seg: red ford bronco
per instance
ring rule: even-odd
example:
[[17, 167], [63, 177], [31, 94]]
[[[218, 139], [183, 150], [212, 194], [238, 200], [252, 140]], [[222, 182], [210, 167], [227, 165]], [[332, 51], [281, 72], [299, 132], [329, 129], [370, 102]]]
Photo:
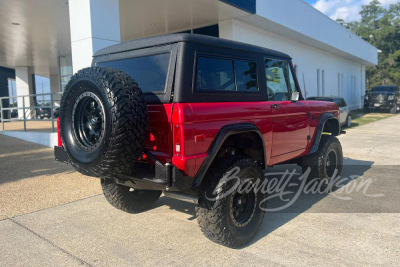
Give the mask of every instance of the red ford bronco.
[[[132, 213], [142, 212], [150, 208], [162, 194], [179, 199], [189, 199], [197, 203], [196, 213], [202, 232], [212, 241], [234, 248], [242, 247], [253, 239], [262, 224], [264, 213], [261, 204], [266, 196], [261, 190], [238, 190], [238, 185], [251, 185], [264, 178], [263, 171], [269, 167], [284, 163], [295, 163], [301, 165], [304, 171], [311, 167], [310, 177], [328, 179], [341, 174], [343, 157], [340, 143], [336, 137], [341, 133], [338, 106], [334, 103], [304, 100], [289, 56], [280, 52], [242, 43], [211, 37], [187, 34], [177, 34], [142, 39], [123, 43], [103, 49], [95, 54], [92, 67], [81, 70], [74, 75], [66, 87], [61, 102], [59, 125], [59, 146], [55, 147], [56, 159], [70, 164], [81, 173], [100, 178], [105, 198], [116, 208]], [[234, 174], [238, 183], [226, 178]]]

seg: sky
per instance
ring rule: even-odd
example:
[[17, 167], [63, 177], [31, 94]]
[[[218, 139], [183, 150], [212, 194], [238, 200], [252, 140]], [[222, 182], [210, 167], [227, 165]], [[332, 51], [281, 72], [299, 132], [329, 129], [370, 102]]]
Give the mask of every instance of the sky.
[[[362, 5], [368, 4], [372, 0], [304, 0], [307, 2], [314, 6], [314, 7], [334, 20], [338, 19], [342, 19], [347, 22], [354, 21], [358, 21], [360, 18], [359, 14]], [[380, 0], [381, 4], [385, 7], [389, 7], [391, 3], [392, 4], [399, 2], [400, 0]]]

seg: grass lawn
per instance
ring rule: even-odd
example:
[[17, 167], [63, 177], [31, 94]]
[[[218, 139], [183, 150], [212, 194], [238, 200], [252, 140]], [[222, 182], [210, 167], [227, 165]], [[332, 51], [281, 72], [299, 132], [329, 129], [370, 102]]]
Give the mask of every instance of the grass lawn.
[[392, 114], [383, 112], [365, 113], [364, 113], [360, 110], [355, 110], [357, 111], [352, 111], [352, 124], [351, 128], [363, 125], [394, 116], [399, 115], [398, 113], [396, 114]]

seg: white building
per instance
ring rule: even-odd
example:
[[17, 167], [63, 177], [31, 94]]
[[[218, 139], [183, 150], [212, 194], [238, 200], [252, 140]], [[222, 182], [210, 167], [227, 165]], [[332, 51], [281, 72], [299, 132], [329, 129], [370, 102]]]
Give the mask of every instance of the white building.
[[[49, 77], [52, 91], [60, 91], [74, 72], [91, 64], [92, 55], [99, 49], [121, 42], [148, 36], [187, 31], [212, 35], [274, 49], [291, 55], [296, 66], [298, 80], [306, 96], [323, 95], [338, 95], [344, 97], [352, 109], [362, 108], [365, 89], [365, 66], [377, 64], [377, 49], [324, 15], [302, 0], [68, 0], [0, 0], [0, 66], [15, 69], [17, 94], [24, 95], [34, 92], [31, 73]], [[0, 96], [4, 95], [7, 89], [2, 87], [0, 82]]]

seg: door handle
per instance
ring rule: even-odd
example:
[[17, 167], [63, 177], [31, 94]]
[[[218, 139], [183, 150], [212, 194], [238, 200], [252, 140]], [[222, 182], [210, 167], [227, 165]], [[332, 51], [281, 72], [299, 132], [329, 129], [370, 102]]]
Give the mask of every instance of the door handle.
[[279, 105], [280, 104], [274, 104], [273, 103], [272, 108], [276, 109]]

